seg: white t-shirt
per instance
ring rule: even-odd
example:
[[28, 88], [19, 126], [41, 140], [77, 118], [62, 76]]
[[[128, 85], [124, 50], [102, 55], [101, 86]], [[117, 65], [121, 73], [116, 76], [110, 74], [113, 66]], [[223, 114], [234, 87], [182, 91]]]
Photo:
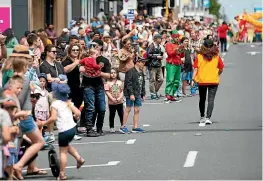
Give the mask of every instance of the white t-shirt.
[[[57, 119], [56, 123], [58, 130], [58, 132], [64, 132], [71, 129], [72, 128], [76, 126], [76, 124], [73, 119], [73, 115], [71, 110], [67, 103], [68, 102], [65, 102], [60, 100], [56, 100], [52, 103], [51, 107], [55, 108], [57, 111]], [[74, 105], [72, 102], [71, 105]]]

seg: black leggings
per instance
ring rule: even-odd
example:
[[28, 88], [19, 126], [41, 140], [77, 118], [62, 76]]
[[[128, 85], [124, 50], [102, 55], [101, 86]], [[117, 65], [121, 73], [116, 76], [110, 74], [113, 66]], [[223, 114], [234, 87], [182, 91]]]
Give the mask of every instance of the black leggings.
[[199, 98], [200, 96], [199, 104], [199, 108], [201, 117], [204, 117], [205, 115], [205, 105], [207, 93], [207, 89], [208, 91], [208, 102], [207, 113], [206, 118], [211, 118], [214, 106], [214, 101], [218, 87], [218, 85], [214, 85], [202, 86], [199, 85]]
[[110, 128], [114, 128], [114, 124], [115, 114], [117, 110], [119, 116], [121, 125], [123, 124], [123, 115], [124, 113], [123, 108], [123, 104], [119, 104], [117, 105], [109, 105], [109, 113], [110, 111], [109, 118], [109, 122]]

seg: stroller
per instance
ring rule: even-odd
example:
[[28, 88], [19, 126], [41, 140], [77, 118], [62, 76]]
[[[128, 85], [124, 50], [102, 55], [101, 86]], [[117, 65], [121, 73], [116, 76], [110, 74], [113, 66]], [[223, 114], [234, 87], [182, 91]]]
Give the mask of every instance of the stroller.
[[[49, 144], [48, 158], [49, 162], [49, 166], [51, 169], [51, 173], [52, 171], [53, 176], [57, 178], [59, 175], [60, 170], [60, 166], [57, 154], [53, 145], [51, 144]], [[18, 153], [18, 160], [20, 160], [24, 154], [25, 152], [31, 145], [27, 140], [23, 139], [20, 149]], [[33, 161], [37, 158], [38, 154], [36, 154], [27, 162], [25, 166], [28, 166]]]

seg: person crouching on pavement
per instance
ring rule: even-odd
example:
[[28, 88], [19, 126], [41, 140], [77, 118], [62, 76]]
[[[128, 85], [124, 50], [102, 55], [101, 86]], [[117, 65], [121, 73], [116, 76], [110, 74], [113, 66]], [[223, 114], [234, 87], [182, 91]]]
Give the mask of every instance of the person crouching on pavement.
[[165, 91], [166, 97], [165, 102], [169, 103], [171, 101], [179, 101], [174, 98], [174, 96], [180, 84], [181, 71], [181, 67], [182, 63], [181, 58], [184, 58], [184, 54], [182, 52], [183, 47], [179, 45], [179, 36], [180, 36], [176, 30], [175, 29], [172, 33], [172, 41], [167, 43], [165, 48], [168, 56], [166, 66], [166, 70], [167, 74], [166, 79], [166, 86]]
[[58, 141], [60, 152], [60, 174], [59, 179], [62, 180], [66, 180], [67, 178], [66, 173], [65, 175], [65, 170], [67, 162], [67, 152], [71, 155], [76, 159], [77, 163], [77, 169], [78, 169], [83, 165], [85, 161], [79, 154], [75, 148], [69, 145], [69, 144], [73, 139], [76, 133], [76, 124], [73, 118], [73, 115], [76, 120], [78, 120], [80, 116], [80, 111], [76, 108], [72, 102], [68, 101], [68, 94], [70, 93], [70, 89], [68, 85], [65, 83], [61, 84], [55, 83], [52, 84], [52, 89], [54, 96], [56, 99], [51, 105], [51, 116], [46, 122], [42, 122], [44, 126], [45, 125], [49, 124], [52, 122], [56, 121], [57, 126], [59, 134], [58, 135]]
[[158, 101], [159, 97], [157, 93], [162, 85], [163, 81], [162, 65], [163, 53], [161, 47], [162, 36], [158, 34], [154, 36], [154, 42], [149, 46], [148, 53], [149, 62], [150, 78], [150, 87], [151, 99], [157, 99]]
[[140, 106], [142, 106], [142, 101], [146, 100], [145, 99], [146, 92], [145, 91], [145, 78], [143, 72], [144, 67], [145, 63], [147, 60], [141, 57], [136, 57], [135, 62], [135, 67], [131, 69], [126, 73], [124, 85], [124, 94], [126, 98], [126, 107], [124, 113], [123, 121], [123, 125], [120, 128], [120, 132], [124, 133], [129, 133], [128, 129], [125, 125], [127, 124], [128, 118], [130, 112], [132, 107], [134, 106], [134, 110], [133, 125], [132, 132], [135, 133], [140, 133], [145, 132], [145, 130], [139, 127], [138, 127]]
[[[222, 60], [219, 55], [219, 51], [217, 46], [215, 45], [214, 44], [213, 40], [206, 40], [195, 60], [194, 65], [194, 69], [192, 86], [193, 86], [195, 81], [198, 84], [199, 88], [199, 107], [201, 118], [199, 123], [212, 124], [212, 121], [210, 120], [214, 106], [214, 101], [218, 87], [221, 73], [223, 72], [224, 64]], [[205, 105], [207, 93], [208, 90], [208, 105], [206, 114], [206, 118], [205, 115]]]

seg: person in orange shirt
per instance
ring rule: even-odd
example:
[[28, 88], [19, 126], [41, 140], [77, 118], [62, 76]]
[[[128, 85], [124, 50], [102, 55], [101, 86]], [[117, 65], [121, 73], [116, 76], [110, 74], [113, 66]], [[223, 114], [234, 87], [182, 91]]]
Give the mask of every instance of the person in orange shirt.
[[[194, 64], [194, 69], [192, 86], [196, 83], [198, 84], [199, 88], [199, 108], [201, 117], [200, 122], [200, 124], [212, 124], [211, 118], [214, 105], [214, 101], [220, 80], [220, 76], [223, 71], [224, 65], [223, 61], [222, 60], [219, 55], [219, 51], [217, 46], [215, 45], [214, 44], [213, 40], [207, 39], [204, 43], [200, 50], [199, 54], [197, 54]], [[208, 90], [208, 105], [206, 115], [205, 117], [205, 105], [207, 93]]]

